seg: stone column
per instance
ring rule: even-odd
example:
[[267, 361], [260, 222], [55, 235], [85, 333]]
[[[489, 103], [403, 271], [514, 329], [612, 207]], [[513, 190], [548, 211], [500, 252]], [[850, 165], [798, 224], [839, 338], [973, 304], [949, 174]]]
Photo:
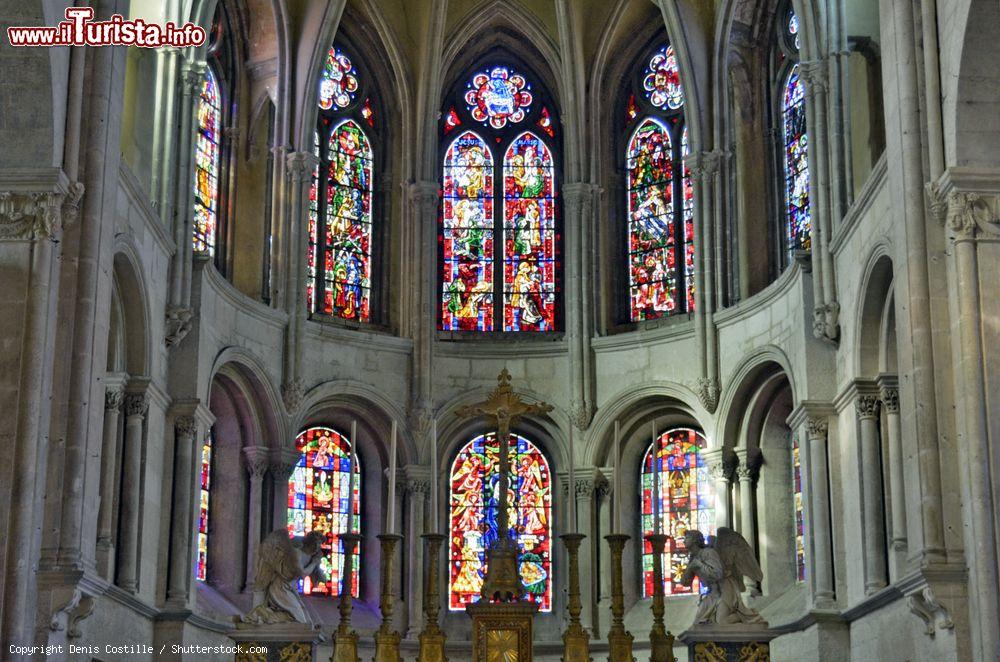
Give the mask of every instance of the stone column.
[[891, 519], [890, 538], [895, 560], [897, 577], [901, 569], [900, 565], [904, 562], [907, 545], [905, 484], [903, 446], [900, 428], [899, 395], [895, 376], [883, 376], [880, 380], [880, 391], [889, 458], [888, 464], [891, 506]]
[[731, 468], [725, 460], [723, 448], [703, 452], [705, 462], [709, 469], [709, 473], [714, 481], [715, 501], [715, 522], [717, 528], [723, 526], [734, 527], [731, 508]]
[[171, 607], [184, 608], [188, 602], [188, 591], [193, 570], [192, 547], [194, 488], [194, 447], [197, 439], [198, 425], [193, 415], [181, 415], [174, 421], [175, 435], [173, 486], [173, 494], [170, 523], [171, 527], [169, 575], [167, 594], [167, 602]]
[[124, 393], [120, 384], [108, 388], [105, 393], [105, 407], [101, 464], [100, 504], [99, 508], [97, 550], [96, 558], [98, 570], [103, 577], [110, 580], [113, 574], [114, 564], [114, 507], [117, 484], [119, 421], [119, 415], [124, 399]]
[[863, 520], [865, 563], [864, 581], [866, 596], [875, 593], [886, 585], [886, 571], [884, 551], [884, 515], [880, 452], [880, 439], [877, 425], [878, 399], [875, 394], [858, 394], [855, 403], [858, 419], [862, 464], [862, 514]]
[[828, 469], [827, 446], [828, 421], [824, 416], [806, 419], [805, 427], [809, 450], [809, 509], [807, 521], [810, 528], [809, 542], [811, 551], [807, 571], [812, 576], [814, 607], [819, 608], [832, 608], [834, 604], [834, 581], [833, 572], [832, 537], [830, 526], [829, 473]]
[[128, 393], [125, 398], [125, 408], [126, 418], [123, 451], [120, 521], [117, 562], [116, 583], [125, 590], [134, 593], [137, 589], [140, 508], [142, 501], [140, 490], [142, 468], [141, 464], [145, 417], [148, 410], [148, 395], [144, 391]]
[[415, 638], [423, 628], [422, 608], [423, 602], [423, 542], [420, 536], [429, 530], [426, 515], [426, 503], [430, 490], [430, 482], [425, 468], [413, 466], [405, 468], [405, 499], [406, 509], [404, 523], [405, 537], [403, 541], [407, 563], [403, 565], [406, 576], [404, 597], [406, 606], [406, 638]]
[[271, 452], [270, 473], [272, 481], [272, 519], [270, 523], [269, 531], [287, 528], [288, 496], [288, 483], [301, 454], [289, 448]]
[[262, 446], [243, 447], [249, 479], [249, 492], [246, 547], [246, 563], [245, 590], [251, 590], [253, 584], [255, 560], [258, 545], [263, 537], [261, 527], [263, 481], [269, 465], [269, 448]]
[[572, 357], [571, 365], [572, 411], [577, 427], [584, 430], [589, 424], [594, 412], [592, 351], [590, 343], [594, 301], [592, 294], [592, 271], [589, 260], [590, 224], [596, 187], [588, 183], [565, 184], [562, 191], [566, 212], [566, 254], [569, 259], [566, 263], [566, 312], [565, 327]]
[[757, 472], [755, 457], [750, 455], [746, 448], [736, 449], [737, 458], [736, 475], [739, 485], [740, 517], [739, 531], [750, 544], [753, 549], [757, 552], [754, 500], [754, 483]]

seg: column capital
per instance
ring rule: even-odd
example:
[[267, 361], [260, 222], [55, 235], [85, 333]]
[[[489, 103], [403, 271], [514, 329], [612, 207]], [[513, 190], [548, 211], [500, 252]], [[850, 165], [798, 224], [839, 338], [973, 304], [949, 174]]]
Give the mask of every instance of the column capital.
[[827, 62], [825, 58], [808, 61], [803, 61], [799, 63], [800, 75], [803, 81], [806, 85], [806, 94], [810, 95], [816, 92], [826, 92], [828, 81], [828, 69]]
[[291, 449], [280, 449], [270, 451], [269, 465], [272, 475], [276, 481], [287, 481], [291, 475], [300, 458], [300, 453]]
[[808, 440], [821, 440], [825, 441], [828, 431], [828, 419], [820, 417], [812, 417], [807, 419], [805, 423], [806, 427], [806, 432]]
[[181, 75], [182, 93], [186, 96], [197, 96], [200, 92], [199, 88], [203, 81], [208, 69], [207, 63], [186, 61], [181, 68]]
[[874, 419], [878, 411], [879, 399], [877, 395], [871, 394], [859, 394], [855, 401], [855, 406], [859, 420]]
[[730, 483], [732, 476], [734, 467], [731, 459], [726, 453], [726, 449], [721, 448], [701, 452], [704, 458], [710, 474], [714, 480], [718, 481], [723, 480]]
[[177, 435], [181, 437], [187, 437], [192, 439], [196, 436], [197, 430], [197, 422], [194, 416], [190, 415], [182, 415], [175, 419], [174, 425]]
[[105, 409], [110, 411], [114, 410], [118, 410], [122, 407], [124, 400], [124, 390], [123, 385], [118, 384], [113, 386], [109, 386], [105, 392]]
[[762, 458], [760, 451], [757, 449], [752, 449], [744, 447], [733, 449], [736, 457], [735, 470], [737, 478], [742, 482], [756, 479], [758, 474]]
[[264, 446], [249, 446], [242, 449], [247, 462], [247, 470], [252, 478], [262, 478], [270, 466], [270, 450]]
[[127, 418], [138, 417], [143, 417], [147, 413], [149, 404], [149, 395], [144, 391], [140, 392], [133, 392], [127, 393], [124, 397], [124, 407]]
[[311, 178], [314, 170], [318, 164], [318, 159], [312, 152], [304, 151], [293, 151], [286, 154], [286, 161], [288, 176], [291, 181], [308, 182]]
[[44, 239], [52, 239], [57, 233], [61, 226], [64, 195], [58, 192], [20, 191], [1, 191], [0, 196], [0, 241], [10, 241]]
[[440, 193], [440, 185], [435, 181], [416, 181], [404, 184], [406, 193], [415, 206], [423, 215], [432, 215], [436, 214]]

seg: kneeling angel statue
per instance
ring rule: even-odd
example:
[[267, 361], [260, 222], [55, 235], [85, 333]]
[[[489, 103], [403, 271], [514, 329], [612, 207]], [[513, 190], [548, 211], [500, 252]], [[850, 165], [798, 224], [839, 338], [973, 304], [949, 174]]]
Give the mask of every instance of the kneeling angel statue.
[[741, 594], [745, 589], [744, 576], [759, 582], [763, 577], [762, 571], [748, 542], [738, 532], [726, 527], [721, 527], [714, 538], [707, 541], [701, 532], [693, 529], [686, 532], [684, 539], [689, 555], [688, 565], [682, 575], [680, 583], [689, 587], [696, 576], [709, 592], [702, 594], [694, 624], [766, 624], [760, 614], [743, 603]]
[[265, 625], [281, 623], [297, 622], [312, 627], [313, 623], [297, 590], [297, 582], [308, 575], [315, 582], [327, 581], [320, 564], [324, 556], [321, 546], [324, 537], [322, 533], [313, 531], [300, 538], [290, 538], [285, 530], [275, 530], [259, 544], [255, 566], [254, 590], [264, 592], [264, 601], [242, 617], [241, 623], [249, 625]]

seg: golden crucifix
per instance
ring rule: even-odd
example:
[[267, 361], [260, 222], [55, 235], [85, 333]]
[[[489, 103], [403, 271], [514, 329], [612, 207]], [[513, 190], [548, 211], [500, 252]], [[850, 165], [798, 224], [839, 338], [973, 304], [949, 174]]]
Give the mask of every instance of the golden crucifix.
[[517, 544], [509, 538], [509, 438], [511, 426], [523, 416], [543, 414], [552, 411], [552, 405], [542, 402], [532, 404], [524, 402], [519, 394], [515, 393], [510, 384], [511, 376], [505, 367], [497, 378], [498, 385], [483, 402], [463, 407], [457, 412], [462, 419], [483, 416], [496, 426], [499, 445], [499, 503], [498, 536], [487, 551], [488, 567], [481, 595], [484, 600], [494, 600], [504, 602], [519, 601], [523, 594], [523, 587], [517, 567]]

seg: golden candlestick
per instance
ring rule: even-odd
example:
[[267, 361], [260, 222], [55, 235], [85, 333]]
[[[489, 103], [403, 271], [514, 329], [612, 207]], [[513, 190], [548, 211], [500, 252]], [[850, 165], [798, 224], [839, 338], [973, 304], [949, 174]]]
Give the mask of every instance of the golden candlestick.
[[396, 544], [402, 539], [402, 535], [392, 534], [382, 534], [377, 536], [381, 544], [381, 558], [380, 571], [381, 578], [380, 609], [382, 617], [381, 625], [374, 636], [375, 642], [375, 654], [373, 662], [400, 662], [400, 634], [391, 628], [391, 622], [394, 605], [395, 596], [392, 590], [392, 569]]
[[624, 629], [624, 601], [622, 564], [624, 547], [630, 536], [618, 533], [605, 536], [610, 548], [612, 559], [612, 601], [611, 605], [612, 623], [608, 634], [609, 648], [609, 662], [634, 662], [632, 651], [633, 636]]
[[648, 534], [645, 539], [650, 542], [653, 558], [653, 577], [654, 583], [652, 601], [653, 624], [649, 635], [650, 639], [651, 653], [650, 662], [675, 662], [676, 658], [673, 656], [674, 636], [665, 629], [664, 618], [665, 609], [664, 600], [663, 573], [662, 557], [668, 537], [662, 534]]
[[426, 561], [427, 565], [425, 574], [424, 601], [425, 622], [423, 631], [419, 634], [419, 649], [418, 662], [447, 662], [444, 652], [446, 637], [438, 624], [438, 615], [440, 610], [439, 577], [439, 565], [438, 556], [445, 536], [438, 533], [428, 533], [422, 535], [426, 546]]
[[335, 633], [335, 647], [331, 662], [359, 662], [357, 651], [358, 638], [356, 633], [350, 629], [350, 623], [352, 610], [353, 574], [353, 566], [355, 546], [360, 544], [363, 536], [353, 533], [344, 533], [339, 536], [344, 548], [344, 559], [339, 604], [340, 622]]
[[579, 533], [568, 533], [560, 536], [567, 550], [568, 558], [568, 605], [569, 623], [563, 634], [564, 649], [563, 662], [589, 662], [589, 635], [580, 623], [580, 615], [582, 611], [579, 576], [579, 550], [581, 543], [585, 536]]

